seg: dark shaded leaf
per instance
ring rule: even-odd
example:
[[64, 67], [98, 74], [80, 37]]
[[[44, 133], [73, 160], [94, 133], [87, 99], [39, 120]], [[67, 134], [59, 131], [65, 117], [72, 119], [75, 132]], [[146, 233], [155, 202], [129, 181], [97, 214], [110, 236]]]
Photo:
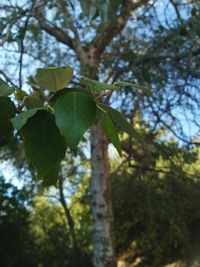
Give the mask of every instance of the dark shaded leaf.
[[0, 97], [0, 116], [5, 116], [6, 118], [10, 118], [14, 116], [16, 112], [16, 108], [14, 104], [9, 97]]
[[14, 104], [9, 97], [0, 97], [0, 117], [3, 117], [9, 119], [14, 116], [16, 112], [16, 108]]
[[0, 96], [7, 96], [13, 93], [14, 91], [14, 87], [12, 87], [8, 86], [6, 82], [4, 82], [0, 77]]
[[11, 119], [11, 121], [15, 129], [20, 130], [26, 123], [28, 119], [35, 115], [36, 112], [42, 108], [35, 108], [24, 112], [17, 116]]
[[11, 123], [9, 119], [15, 115], [16, 111], [16, 109], [14, 103], [7, 97], [0, 97], [0, 146], [4, 146], [10, 143], [12, 143], [11, 142], [13, 138], [13, 128]]
[[13, 138], [13, 128], [11, 123], [8, 119], [0, 117], [0, 146], [4, 146], [12, 142]]
[[53, 94], [50, 98], [48, 102], [49, 102], [50, 105], [54, 105], [59, 97], [63, 95], [69, 91], [70, 90], [72, 89], [69, 88], [66, 88], [62, 89]]
[[28, 120], [21, 130], [24, 140], [25, 144], [25, 154], [28, 159], [33, 165], [37, 172], [38, 179], [42, 179], [45, 185], [55, 184], [57, 180], [60, 166], [60, 161], [64, 158], [66, 149], [66, 145], [64, 139], [61, 135], [59, 130], [56, 126], [54, 116], [46, 111], [42, 110], [38, 110], [34, 116], [28, 119]]
[[112, 119], [115, 124], [123, 131], [127, 133], [132, 137], [138, 137], [138, 134], [131, 125], [124, 117], [121, 112], [104, 104], [98, 104], [102, 109], [108, 112]]

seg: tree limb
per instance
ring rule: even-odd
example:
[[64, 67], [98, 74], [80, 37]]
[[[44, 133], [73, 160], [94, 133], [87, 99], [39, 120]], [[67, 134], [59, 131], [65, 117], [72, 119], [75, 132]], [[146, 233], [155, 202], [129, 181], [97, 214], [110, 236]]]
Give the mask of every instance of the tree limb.
[[77, 266], [78, 260], [78, 248], [77, 243], [75, 230], [74, 225], [74, 221], [71, 214], [70, 209], [69, 209], [66, 201], [65, 198], [63, 190], [63, 177], [60, 176], [59, 179], [58, 184], [59, 182], [59, 187], [60, 203], [62, 204], [68, 224], [72, 241], [73, 249], [73, 259], [76, 266]]
[[40, 28], [55, 38], [56, 38], [57, 41], [66, 45], [72, 49], [73, 50], [75, 50], [74, 41], [72, 38], [70, 38], [66, 32], [52, 23], [48, 22], [44, 16], [43, 12], [44, 6], [42, 5], [35, 9], [35, 11], [33, 15], [36, 20], [38, 21]]
[[64, 0], [59, 0], [60, 5], [67, 18], [69, 25], [70, 28], [74, 34], [75, 38], [74, 39], [73, 38], [74, 48], [77, 52], [79, 54], [83, 53], [83, 49], [80, 39], [78, 31], [74, 24], [71, 14], [70, 14], [68, 5], [66, 4]]
[[22, 86], [22, 73], [23, 63], [24, 49], [25, 51], [24, 42], [26, 34], [26, 33], [28, 26], [32, 13], [32, 11], [34, 7], [34, 3], [33, 1], [30, 9], [27, 15], [27, 18], [26, 18], [22, 32], [20, 43], [20, 50], [19, 67], [19, 90], [21, 90]]
[[40, 19], [38, 19], [39, 24], [41, 29], [48, 33], [50, 35], [54, 37], [58, 41], [68, 46], [73, 50], [74, 50], [74, 44], [72, 39], [68, 36], [66, 32], [54, 25], [55, 26], [52, 26], [44, 21], [43, 21]]
[[129, 17], [130, 17], [132, 11], [136, 10], [139, 7], [148, 3], [148, 0], [137, 0], [139, 1], [124, 0], [123, 2], [122, 11], [121, 15], [118, 17], [116, 21], [112, 21], [112, 20], [106, 23], [105, 24], [102, 29], [96, 36], [92, 41], [91, 44], [93, 46], [97, 49], [98, 54], [101, 55], [105, 48], [112, 40], [112, 39], [122, 31], [126, 25]]
[[13, 81], [5, 74], [3, 70], [0, 70], [0, 75], [1, 73], [3, 77], [4, 76], [7, 82], [9, 82], [12, 86], [17, 87], [17, 85], [13, 83]]

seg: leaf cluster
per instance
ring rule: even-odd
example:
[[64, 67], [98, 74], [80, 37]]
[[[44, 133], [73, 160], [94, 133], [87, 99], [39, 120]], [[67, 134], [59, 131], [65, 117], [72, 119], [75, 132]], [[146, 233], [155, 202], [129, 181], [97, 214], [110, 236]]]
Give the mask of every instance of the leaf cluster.
[[[1, 102], [1, 125], [1, 145], [6, 145], [13, 136], [13, 127], [19, 132], [23, 139], [26, 157], [31, 163], [36, 170], [38, 179], [42, 180], [44, 185], [56, 184], [59, 174], [61, 160], [64, 158], [67, 146], [73, 151], [75, 151], [79, 143], [83, 138], [86, 131], [92, 127], [96, 122], [98, 113], [102, 113], [101, 120], [103, 129], [106, 136], [113, 144], [117, 150], [120, 156], [122, 156], [122, 152], [118, 134], [118, 128], [134, 137], [136, 134], [133, 128], [126, 120], [120, 112], [104, 103], [104, 96], [111, 91], [119, 88], [115, 85], [111, 85], [90, 79], [86, 77], [81, 78], [79, 87], [66, 88], [66, 85], [72, 80], [73, 74], [73, 69], [69, 66], [65, 67], [58, 67], [38, 68], [35, 79], [38, 88], [45, 93], [47, 90], [51, 95], [46, 100], [42, 100], [36, 91], [34, 94], [29, 95], [24, 91], [17, 89], [15, 94], [17, 103], [21, 105], [16, 117], [16, 109], [14, 103], [7, 95], [12, 94], [12, 90], [4, 81], [0, 84], [1, 94], [0, 100]], [[132, 85], [128, 83], [128, 86]]]

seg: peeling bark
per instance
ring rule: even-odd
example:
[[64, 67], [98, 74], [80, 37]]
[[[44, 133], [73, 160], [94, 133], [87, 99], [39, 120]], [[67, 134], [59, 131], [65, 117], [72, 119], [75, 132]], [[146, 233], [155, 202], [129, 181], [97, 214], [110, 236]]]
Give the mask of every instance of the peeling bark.
[[102, 127], [100, 123], [100, 118], [98, 118], [97, 124], [92, 128], [91, 133], [91, 155], [92, 171], [91, 190], [92, 196], [93, 218], [93, 251], [94, 255], [93, 260], [94, 267], [116, 267], [116, 262], [114, 245], [113, 224], [113, 217], [111, 197], [111, 185], [109, 173], [108, 146], [108, 141], [104, 134]]

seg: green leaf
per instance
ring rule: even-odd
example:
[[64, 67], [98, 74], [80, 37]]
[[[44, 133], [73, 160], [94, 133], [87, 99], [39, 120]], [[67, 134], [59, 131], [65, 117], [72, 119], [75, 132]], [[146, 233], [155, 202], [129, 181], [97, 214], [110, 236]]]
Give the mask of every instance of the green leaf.
[[102, 21], [105, 22], [107, 19], [108, 21], [108, 3], [103, 3], [100, 8], [100, 13]]
[[80, 3], [82, 11], [85, 16], [88, 16], [89, 12], [89, 8], [91, 3], [90, 2], [88, 3], [84, 0], [80, 0]]
[[111, 141], [117, 150], [120, 156], [122, 156], [122, 153], [119, 139], [117, 131], [114, 124], [113, 123], [111, 116], [107, 113], [109, 112], [105, 112], [104, 114], [103, 121], [103, 128], [106, 135]]
[[41, 107], [43, 106], [43, 103], [39, 96], [36, 94], [34, 93], [28, 96], [24, 97], [24, 101], [23, 101], [25, 105], [25, 106], [27, 109], [31, 109]]
[[11, 123], [8, 119], [1, 117], [0, 118], [0, 147], [3, 146], [4, 146], [12, 142], [13, 138], [13, 128]]
[[25, 97], [29, 95], [24, 91], [19, 89], [17, 89], [15, 93], [15, 96], [18, 101], [22, 101], [24, 98]]
[[91, 5], [89, 8], [89, 21], [91, 21], [96, 17], [97, 11], [97, 7], [95, 5]]
[[28, 120], [21, 130], [22, 135], [24, 139], [25, 150], [25, 154], [28, 159], [33, 165], [37, 172], [38, 179], [42, 179], [45, 185], [55, 184], [57, 180], [59, 172], [60, 162], [65, 156], [66, 146], [64, 139], [61, 135], [59, 130], [56, 126], [54, 116], [46, 111], [42, 110], [38, 110], [36, 114]]
[[114, 83], [116, 86], [128, 87], [132, 87], [135, 85], [131, 83], [130, 82], [122, 81], [117, 81]]
[[49, 99], [49, 101], [48, 99], [49, 104], [53, 106], [56, 102], [59, 97], [65, 94], [70, 90], [72, 89], [69, 88], [65, 88], [61, 90], [60, 90], [52, 95]]
[[152, 95], [150, 88], [146, 86], [140, 85], [135, 84], [123, 81], [118, 81], [113, 84], [120, 87], [132, 87], [136, 89], [137, 91], [134, 92], [137, 93], [138, 93], [138, 89], [139, 90], [142, 92], [146, 93], [148, 95]]
[[117, 90], [118, 88], [117, 86], [108, 84], [106, 83], [104, 83], [91, 79], [88, 78], [83, 76], [80, 81], [80, 83], [85, 85], [88, 86], [91, 91], [91, 92], [96, 93], [108, 90]]
[[0, 97], [0, 117], [3, 117], [9, 119], [14, 116], [16, 112], [16, 108], [14, 104], [9, 97]]
[[54, 107], [55, 111], [56, 123], [60, 129], [68, 144], [72, 149], [76, 149], [78, 144], [86, 130], [90, 128], [96, 119], [96, 104], [90, 96], [88, 92], [77, 90], [71, 90], [64, 94], [58, 98]]
[[17, 116], [11, 119], [11, 121], [15, 129], [20, 130], [26, 123], [29, 118], [33, 117], [38, 110], [41, 110], [41, 108], [35, 108], [24, 112]]
[[12, 87], [8, 86], [6, 82], [4, 82], [0, 77], [0, 96], [7, 96], [13, 93], [14, 91], [14, 87]]
[[138, 134], [131, 125], [124, 117], [121, 112], [104, 104], [98, 104], [99, 107], [108, 112], [115, 124], [123, 131], [127, 133], [132, 137], [138, 137]]
[[12, 143], [11, 142], [13, 138], [13, 128], [11, 123], [9, 119], [15, 115], [16, 111], [15, 105], [14, 104], [10, 99], [9, 97], [0, 97], [0, 146], [4, 146], [10, 143]]
[[46, 88], [54, 92], [64, 88], [68, 82], [69, 83], [71, 81], [73, 74], [73, 70], [71, 67], [67, 66], [68, 67], [61, 67], [55, 68], [57, 67], [39, 68], [37, 70], [36, 76], [35, 78], [38, 83], [42, 88]]

